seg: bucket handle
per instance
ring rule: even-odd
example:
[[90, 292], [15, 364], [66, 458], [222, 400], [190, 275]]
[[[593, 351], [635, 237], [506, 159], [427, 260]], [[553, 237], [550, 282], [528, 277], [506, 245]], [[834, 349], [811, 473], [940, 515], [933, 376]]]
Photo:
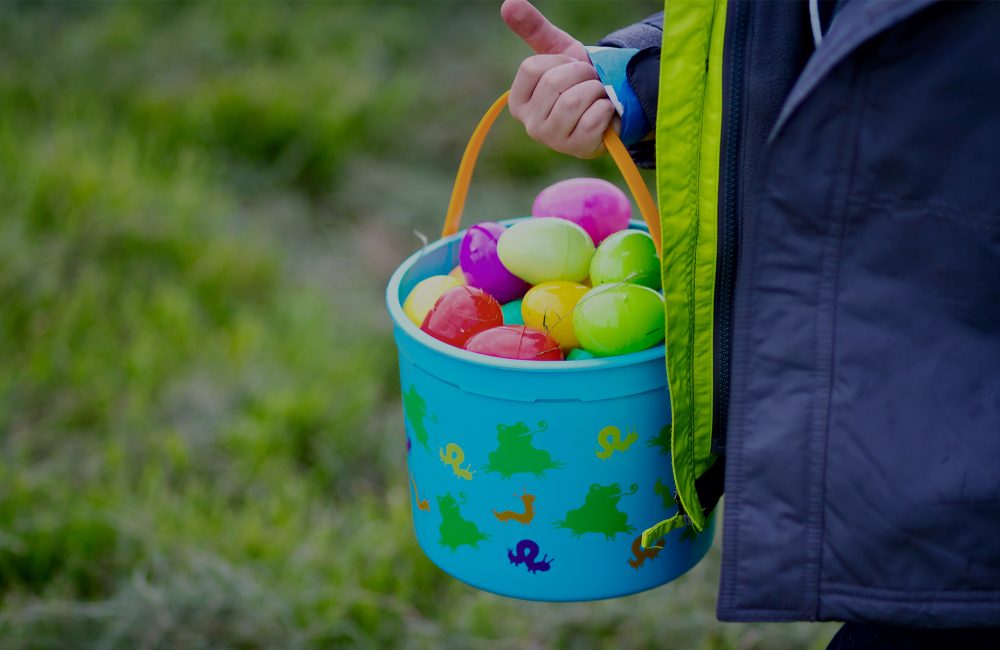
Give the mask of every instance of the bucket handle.
[[[486, 136], [495, 121], [507, 104], [509, 90], [500, 96], [487, 111], [476, 127], [467, 145], [460, 163], [450, 200], [441, 237], [445, 237], [455, 234], [458, 230], [472, 175], [476, 161]], [[609, 127], [603, 136], [603, 141], [627, 184], [647, 225], [659, 256], [661, 249], [661, 242], [659, 218], [656, 206], [641, 175], [614, 129]]]

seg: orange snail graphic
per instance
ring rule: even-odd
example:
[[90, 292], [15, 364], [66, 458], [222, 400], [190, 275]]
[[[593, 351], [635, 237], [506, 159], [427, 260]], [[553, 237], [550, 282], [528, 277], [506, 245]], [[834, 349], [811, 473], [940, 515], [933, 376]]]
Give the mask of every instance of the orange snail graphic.
[[535, 499], [535, 495], [527, 494], [525, 489], [523, 495], [514, 495], [521, 499], [526, 510], [522, 513], [517, 513], [510, 510], [499, 512], [494, 509], [493, 513], [498, 520], [504, 522], [511, 520], [517, 521], [523, 525], [529, 524], [532, 520], [535, 514], [533, 504]]
[[631, 549], [635, 559], [628, 559], [628, 564], [637, 570], [644, 564], [646, 559], [653, 560], [662, 550], [663, 538], [654, 543], [654, 546], [644, 549], [641, 547], [642, 535], [638, 535], [632, 543]]
[[411, 472], [410, 478], [413, 486], [414, 491], [414, 495], [417, 505], [418, 510], [426, 512], [430, 512], [430, 508], [428, 500], [421, 500], [419, 496], [419, 492], [417, 486]]

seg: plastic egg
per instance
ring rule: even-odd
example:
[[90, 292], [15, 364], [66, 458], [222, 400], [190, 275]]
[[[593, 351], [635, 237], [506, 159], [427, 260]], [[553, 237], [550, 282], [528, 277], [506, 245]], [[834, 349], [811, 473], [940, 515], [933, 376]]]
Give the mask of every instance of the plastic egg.
[[599, 244], [612, 233], [627, 228], [631, 214], [631, 204], [623, 191], [610, 182], [595, 178], [574, 178], [555, 183], [538, 194], [532, 206], [532, 215], [538, 217], [557, 217], [569, 220], [581, 226], [591, 237], [594, 244]]
[[570, 361], [583, 360], [588, 360], [597, 358], [595, 355], [581, 348], [575, 348], [566, 353], [566, 360]]
[[578, 282], [587, 278], [591, 259], [595, 249], [590, 237], [581, 227], [567, 220], [552, 217], [530, 219], [513, 224], [499, 238], [497, 250], [503, 265], [517, 276], [531, 284], [537, 284], [548, 281], [559, 280]]
[[590, 277], [594, 286], [618, 282], [626, 282], [645, 286], [655, 289], [661, 288], [660, 264], [652, 237], [646, 232], [638, 230], [625, 230], [613, 234], [603, 241], [597, 249], [592, 259], [590, 267]]
[[518, 299], [507, 303], [502, 306], [503, 317], [504, 325], [525, 325], [522, 315], [522, 300]]
[[408, 295], [403, 304], [403, 310], [407, 317], [420, 328], [427, 314], [445, 291], [463, 284], [449, 275], [436, 275], [424, 279], [415, 286]]
[[539, 284], [529, 290], [522, 301], [521, 311], [524, 324], [530, 327], [544, 331], [553, 337], [565, 351], [580, 346], [573, 325], [573, 312], [578, 302], [590, 289], [582, 284], [564, 281], [552, 281]]
[[482, 222], [471, 227], [467, 230], [460, 243], [459, 254], [460, 266], [468, 285], [482, 289], [494, 297], [499, 303], [505, 303], [522, 296], [528, 290], [528, 285], [504, 266], [497, 252], [497, 241], [506, 230], [506, 226], [493, 222]]
[[470, 337], [480, 332], [503, 324], [501, 307], [494, 298], [480, 289], [467, 286], [458, 286], [445, 291], [430, 310], [422, 324], [421, 329], [442, 342], [458, 347], [463, 347]]
[[450, 271], [448, 275], [458, 280], [460, 285], [464, 285], [468, 284], [464, 274], [462, 271], [461, 266], [456, 266]]
[[520, 325], [521, 326], [501, 326], [486, 330], [471, 337], [466, 344], [466, 349], [472, 352], [496, 357], [525, 360], [548, 361], [563, 361], [563, 355], [559, 346], [553, 339], [543, 332]]
[[597, 286], [586, 293], [574, 311], [574, 327], [581, 346], [589, 352], [597, 356], [610, 356], [630, 353], [645, 350], [664, 339], [664, 299], [657, 291], [640, 285], [627, 284]]

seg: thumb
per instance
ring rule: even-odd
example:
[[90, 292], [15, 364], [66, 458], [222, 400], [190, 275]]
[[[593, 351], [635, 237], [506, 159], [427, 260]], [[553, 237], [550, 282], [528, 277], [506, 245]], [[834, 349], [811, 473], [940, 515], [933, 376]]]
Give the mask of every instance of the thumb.
[[510, 29], [520, 37], [538, 54], [563, 54], [589, 63], [587, 52], [582, 43], [552, 24], [527, 0], [504, 0], [500, 14]]

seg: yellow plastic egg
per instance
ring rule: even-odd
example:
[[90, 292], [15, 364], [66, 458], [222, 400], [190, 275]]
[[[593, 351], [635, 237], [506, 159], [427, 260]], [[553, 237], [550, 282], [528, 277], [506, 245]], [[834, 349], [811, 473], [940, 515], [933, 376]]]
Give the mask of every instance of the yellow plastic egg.
[[427, 278], [419, 282], [408, 295], [403, 305], [404, 314], [415, 324], [420, 328], [424, 319], [441, 295], [450, 288], [460, 286], [464, 284], [450, 275], [435, 275]]
[[589, 288], [580, 283], [564, 281], [549, 281], [537, 285], [528, 291], [522, 300], [521, 312], [524, 323], [529, 327], [547, 332], [565, 350], [580, 346], [573, 325], [573, 311], [581, 297], [588, 292]]
[[456, 266], [449, 272], [448, 276], [452, 277], [458, 281], [462, 285], [467, 285], [468, 283], [466, 278], [460, 266]]

